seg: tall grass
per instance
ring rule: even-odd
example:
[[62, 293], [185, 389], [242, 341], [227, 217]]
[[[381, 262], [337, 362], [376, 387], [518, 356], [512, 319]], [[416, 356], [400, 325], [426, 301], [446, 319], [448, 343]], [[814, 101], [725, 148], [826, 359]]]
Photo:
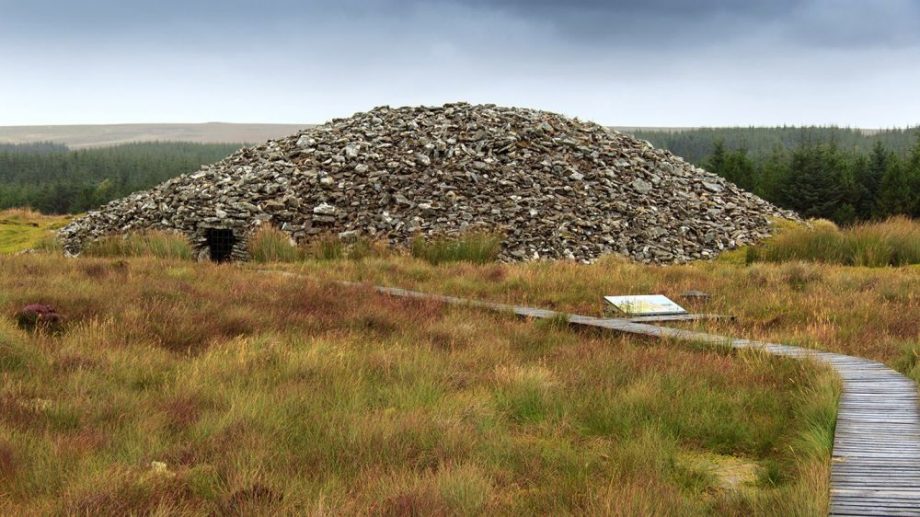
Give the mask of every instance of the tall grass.
[[372, 257], [384, 257], [391, 254], [385, 243], [375, 242], [363, 238], [359, 238], [347, 243], [337, 236], [330, 234], [317, 236], [305, 243], [299, 246], [292, 242], [290, 236], [281, 230], [273, 227], [263, 227], [256, 231], [250, 238], [248, 244], [251, 257], [255, 262], [266, 263], [296, 262], [306, 260], [328, 261], [345, 259], [354, 260], [361, 260]]
[[129, 257], [150, 256], [165, 259], [191, 260], [194, 255], [192, 248], [187, 238], [178, 233], [161, 231], [147, 231], [122, 235], [114, 235], [101, 238], [88, 244], [83, 252], [88, 257]]
[[34, 249], [47, 253], [60, 254], [64, 252], [62, 244], [55, 234], [48, 234], [43, 237], [36, 242], [35, 241]]
[[248, 246], [251, 258], [255, 262], [265, 263], [272, 262], [293, 262], [303, 258], [302, 250], [293, 243], [290, 236], [281, 230], [270, 226], [263, 226], [250, 235], [248, 242]]
[[[824, 514], [831, 397], [824, 374], [812, 365], [753, 353], [733, 355], [663, 343], [636, 343], [629, 337], [569, 330], [559, 321], [541, 325], [474, 309], [380, 296], [370, 291], [198, 263], [134, 258], [125, 261], [40, 255], [5, 257], [0, 272], [0, 497], [1, 515], [433, 515], [658, 515], [779, 515]], [[571, 265], [432, 265], [399, 257], [385, 261], [303, 262], [323, 281], [340, 269], [397, 274], [407, 264], [415, 277], [459, 288], [513, 290], [518, 274], [554, 272], [522, 284], [534, 298], [563, 294], [546, 282], [556, 279], [571, 298], [585, 295], [585, 285], [618, 278], [616, 269]], [[57, 336], [20, 331], [10, 317], [16, 308], [33, 301], [51, 304], [68, 316], [69, 331]], [[769, 473], [738, 490], [723, 487], [713, 472], [681, 463], [682, 457], [715, 454]], [[619, 264], [626, 282], [671, 270]]]
[[319, 260], [338, 260], [346, 257], [346, 246], [336, 235], [321, 235], [306, 243], [304, 249], [304, 255], [308, 258]]
[[469, 262], [477, 264], [482, 264], [495, 261], [501, 249], [501, 236], [495, 233], [485, 232], [474, 232], [454, 237], [439, 237], [431, 240], [427, 240], [420, 236], [414, 239], [411, 246], [411, 255], [435, 265], [448, 262]]
[[842, 230], [829, 221], [817, 221], [810, 227], [797, 227], [783, 230], [760, 245], [748, 248], [746, 259], [748, 263], [763, 262], [810, 261], [855, 266], [881, 267], [920, 264], [920, 222], [903, 217], [895, 217], [882, 222], [859, 224]]

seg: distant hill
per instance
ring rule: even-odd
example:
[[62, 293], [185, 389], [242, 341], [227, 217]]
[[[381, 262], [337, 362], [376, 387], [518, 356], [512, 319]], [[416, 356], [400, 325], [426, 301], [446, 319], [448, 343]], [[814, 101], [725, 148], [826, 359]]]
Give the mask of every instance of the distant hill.
[[203, 123], [201, 124], [126, 124], [104, 125], [58, 125], [36, 126], [0, 126], [0, 144], [17, 144], [43, 142], [51, 142], [65, 144], [72, 149], [99, 147], [106, 147], [125, 143], [158, 141], [208, 143], [260, 143], [272, 138], [276, 138], [292, 134], [311, 125], [307, 124], [246, 124], [224, 123]]

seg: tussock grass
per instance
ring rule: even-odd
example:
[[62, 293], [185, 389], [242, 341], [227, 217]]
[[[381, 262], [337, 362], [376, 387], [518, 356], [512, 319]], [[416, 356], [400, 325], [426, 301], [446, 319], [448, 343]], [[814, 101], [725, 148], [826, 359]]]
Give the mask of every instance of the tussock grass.
[[167, 259], [192, 260], [194, 254], [191, 246], [186, 237], [177, 233], [162, 231], [148, 231], [144, 232], [132, 233], [124, 235], [115, 235], [103, 237], [88, 244], [83, 251], [87, 257], [139, 257], [146, 256]]
[[302, 250], [296, 246], [289, 235], [281, 230], [267, 225], [259, 228], [249, 236], [247, 243], [252, 260], [259, 263], [276, 262], [294, 262], [303, 258]]
[[[525, 293], [536, 306], [552, 297], [559, 308], [582, 302], [588, 273], [609, 283], [622, 276], [649, 285], [664, 268], [609, 269], [457, 263], [438, 266], [403, 257], [290, 265], [319, 271], [316, 282], [200, 263], [143, 258], [120, 260], [37, 256], [0, 258], [0, 383], [0, 513], [7, 514], [584, 514], [777, 515], [826, 513], [828, 435], [835, 399], [834, 382], [817, 366], [752, 353], [736, 355], [602, 333], [573, 332], [559, 321], [539, 325], [500, 314], [378, 295], [367, 289], [338, 287], [324, 281], [344, 275], [356, 280], [388, 275], [448, 291], [476, 290], [494, 297]], [[690, 453], [736, 457], [764, 473], [750, 490], [734, 491], [721, 486], [713, 474], [680, 461]], [[32, 300], [52, 304], [69, 316], [69, 332], [56, 336], [21, 332], [12, 321], [13, 310]], [[667, 277], [680, 285], [688, 269]], [[564, 292], [547, 289], [556, 282], [568, 286]], [[834, 277], [828, 272], [805, 289]]]
[[880, 267], [920, 264], [920, 222], [903, 217], [895, 217], [882, 222], [860, 224], [841, 230], [829, 221], [815, 221], [810, 227], [800, 226], [783, 230], [760, 245], [747, 248], [746, 262], [785, 262], [798, 260], [857, 266]]
[[366, 238], [359, 238], [348, 245], [347, 256], [350, 260], [360, 261], [370, 258], [383, 258], [390, 257], [398, 253], [391, 247], [390, 247], [386, 241], [378, 240], [373, 240]]
[[311, 240], [305, 244], [304, 252], [305, 256], [317, 260], [325, 261], [342, 259], [346, 257], [346, 246], [336, 235], [323, 235]]
[[34, 242], [34, 249], [45, 253], [58, 254], [63, 254], [64, 252], [62, 245], [55, 234], [48, 234]]
[[908, 341], [904, 343], [900, 357], [897, 358], [896, 363], [897, 368], [919, 383], [920, 383], [920, 339], [912, 341]]
[[347, 243], [335, 235], [325, 235], [319, 236], [307, 242], [301, 246], [296, 245], [286, 233], [274, 227], [261, 227], [251, 236], [248, 243], [251, 256], [254, 261], [259, 263], [280, 262], [296, 262], [306, 260], [363, 260], [370, 257], [385, 257], [392, 254], [384, 243], [375, 242], [361, 238]]
[[303, 247], [303, 257], [308, 260], [315, 260], [324, 261], [348, 259], [354, 261], [360, 261], [372, 257], [381, 258], [395, 255], [396, 251], [392, 249], [384, 241], [373, 241], [366, 238], [358, 238], [350, 242], [345, 242], [336, 235], [321, 235], [305, 243]]
[[454, 237], [444, 237], [427, 240], [420, 236], [414, 239], [411, 246], [411, 253], [413, 257], [419, 258], [435, 265], [447, 262], [469, 262], [477, 264], [482, 264], [495, 261], [501, 249], [501, 236], [495, 233], [479, 232], [474, 232]]

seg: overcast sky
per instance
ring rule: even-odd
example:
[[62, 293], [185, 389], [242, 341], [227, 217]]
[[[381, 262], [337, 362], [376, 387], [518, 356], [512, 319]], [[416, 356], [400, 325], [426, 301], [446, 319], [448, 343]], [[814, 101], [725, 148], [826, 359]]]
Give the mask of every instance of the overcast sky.
[[258, 0], [0, 0], [0, 125], [209, 121], [314, 123], [381, 105], [438, 104], [459, 100], [541, 108], [617, 126], [690, 126], [820, 124], [880, 127], [920, 125], [920, 0]]

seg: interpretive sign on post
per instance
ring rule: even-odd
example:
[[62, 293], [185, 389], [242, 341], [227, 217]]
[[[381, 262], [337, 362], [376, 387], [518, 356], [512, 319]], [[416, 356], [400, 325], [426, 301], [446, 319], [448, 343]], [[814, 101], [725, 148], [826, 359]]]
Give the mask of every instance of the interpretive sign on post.
[[687, 314], [687, 311], [668, 298], [663, 295], [629, 295], [627, 296], [604, 296], [605, 300], [627, 315], [649, 316], [668, 315], [676, 315]]

